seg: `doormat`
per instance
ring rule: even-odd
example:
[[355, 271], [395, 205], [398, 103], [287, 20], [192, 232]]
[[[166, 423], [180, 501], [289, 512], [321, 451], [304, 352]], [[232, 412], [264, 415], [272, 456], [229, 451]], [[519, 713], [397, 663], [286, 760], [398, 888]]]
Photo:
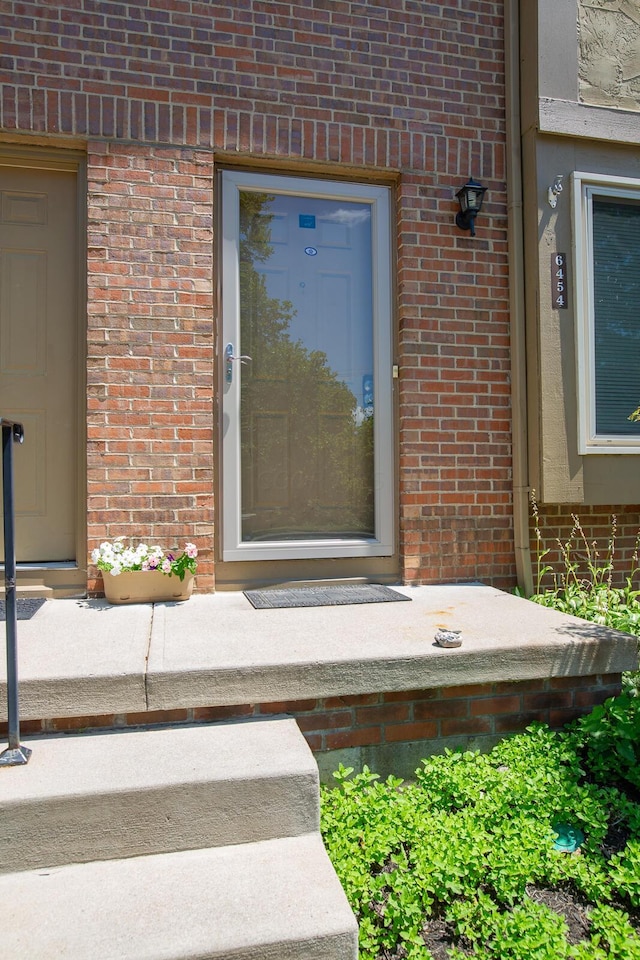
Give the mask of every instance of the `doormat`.
[[[45, 598], [22, 598], [18, 597], [16, 606], [17, 620], [27, 620], [32, 618], [46, 601]], [[6, 621], [6, 605], [4, 600], [0, 600], [0, 622]]]
[[310, 607], [388, 602], [412, 600], [411, 598], [382, 585], [368, 584], [366, 585], [355, 585], [315, 587], [276, 588], [261, 590], [248, 590], [244, 593], [255, 609]]

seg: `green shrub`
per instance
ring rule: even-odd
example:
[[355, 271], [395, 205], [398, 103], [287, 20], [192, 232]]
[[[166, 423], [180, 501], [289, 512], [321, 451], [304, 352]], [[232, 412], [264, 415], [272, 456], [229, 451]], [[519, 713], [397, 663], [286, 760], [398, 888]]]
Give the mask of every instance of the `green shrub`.
[[[336, 775], [337, 787], [322, 789], [322, 829], [327, 849], [360, 924], [360, 960], [380, 960], [387, 957], [428, 960], [428, 923], [443, 922], [449, 932], [448, 957], [453, 960], [471, 956], [479, 960], [596, 960], [603, 958], [640, 959], [640, 941], [632, 914], [640, 905], [640, 805], [609, 782], [605, 768], [584, 763], [585, 728], [558, 733], [536, 724], [520, 735], [504, 741], [487, 754], [448, 751], [424, 761], [410, 784], [391, 777], [385, 783], [367, 769], [359, 774], [341, 767]], [[528, 895], [532, 887], [562, 889], [586, 903], [589, 931], [577, 942], [571, 942], [564, 917]], [[555, 851], [553, 823], [567, 822], [581, 829], [586, 837], [579, 854]], [[624, 828], [626, 843], [612, 853], [607, 840], [611, 827]]]
[[620, 696], [608, 699], [604, 704], [596, 706], [589, 715], [576, 721], [577, 741], [583, 752], [584, 762], [592, 776], [603, 782], [627, 781], [635, 786], [640, 788], [640, 770], [638, 766], [640, 759], [640, 698], [624, 691]]
[[[640, 960], [640, 804], [640, 673], [624, 675], [622, 696], [610, 699], [560, 734], [536, 723], [523, 734], [500, 742], [489, 754], [449, 751], [425, 760], [409, 785], [392, 776], [384, 782], [367, 768], [352, 777], [353, 769], [339, 767], [334, 790], [323, 786], [321, 827], [327, 849], [360, 924], [360, 960], [433, 960], [428, 948], [430, 924], [436, 923], [447, 932], [446, 956], [455, 960]], [[615, 517], [604, 560], [586, 537], [577, 516], [568, 540], [558, 540], [564, 568], [558, 572], [543, 563], [549, 552], [542, 542], [537, 504], [531, 498], [538, 546], [535, 602], [640, 636], [638, 539], [624, 587], [614, 585], [616, 530]], [[531, 896], [533, 890], [563, 891], [568, 899], [584, 905], [586, 929], [577, 937], [562, 914]], [[579, 828], [586, 836], [578, 853], [570, 854], [554, 850], [554, 824], [565, 823]], [[549, 578], [554, 587], [542, 587]]]

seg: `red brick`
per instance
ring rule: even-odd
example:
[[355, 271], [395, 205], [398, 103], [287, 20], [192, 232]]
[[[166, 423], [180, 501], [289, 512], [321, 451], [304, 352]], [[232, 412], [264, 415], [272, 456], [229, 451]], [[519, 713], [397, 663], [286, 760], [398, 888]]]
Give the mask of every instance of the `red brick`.
[[297, 724], [303, 732], [315, 730], [329, 730], [339, 728], [352, 728], [352, 715], [350, 711], [331, 711], [329, 712], [320, 712], [305, 714], [297, 717]]
[[503, 697], [486, 697], [475, 699], [470, 701], [470, 711], [472, 716], [500, 714], [507, 713], [517, 713], [521, 708], [520, 698], [515, 696], [505, 696]]
[[548, 722], [548, 716], [547, 712], [543, 710], [537, 711], [530, 711], [526, 713], [521, 713], [513, 715], [497, 716], [494, 719], [495, 733], [504, 733], [521, 732], [533, 722]]
[[309, 747], [313, 752], [317, 753], [321, 751], [323, 747], [323, 739], [321, 735], [313, 733], [302, 733]]
[[[213, 341], [198, 344], [187, 321], [206, 320], [209, 329], [212, 306], [211, 292], [201, 306], [188, 306], [187, 292], [197, 276], [211, 277], [213, 263], [210, 234], [196, 242], [204, 211], [212, 212], [213, 190], [211, 156], [195, 169], [198, 154], [183, 154], [171, 148], [144, 149], [114, 144], [96, 145], [89, 158], [89, 245], [110, 250], [107, 260], [92, 260], [89, 288], [89, 383], [101, 384], [102, 398], [91, 423], [88, 474], [89, 498], [95, 493], [101, 500], [102, 528], [89, 545], [134, 529], [136, 537], [150, 538], [171, 546], [188, 539], [197, 541], [201, 556], [197, 581], [198, 590], [212, 589], [213, 573], [209, 544], [196, 534], [193, 516], [203, 528], [213, 521], [213, 407], [210, 392], [206, 404], [199, 401], [195, 392], [200, 360], [207, 371], [213, 366]], [[146, 265], [142, 275], [131, 267], [136, 259], [145, 264], [155, 256], [158, 240], [147, 228], [141, 233], [130, 211], [141, 203], [147, 221], [149, 202], [173, 223], [177, 211], [181, 215], [173, 230], [172, 249], [178, 249], [182, 239], [189, 239], [193, 253], [159, 258], [151, 281], [159, 291], [148, 298], [149, 309], [141, 310], [142, 278], [151, 271]], [[149, 321], [147, 315], [158, 310], [163, 289], [182, 289], [183, 317], [180, 332], [173, 323], [162, 332], [163, 317]], [[121, 289], [112, 285], [116, 278], [123, 284], [126, 298], [136, 302], [136, 311], [128, 316], [125, 340], [102, 335], [114, 323], [112, 305], [120, 301]], [[168, 404], [178, 423], [164, 427], [156, 415]], [[161, 361], [157, 348], [164, 340], [175, 345]], [[157, 467], [172, 467], [172, 474], [161, 480]], [[148, 442], [149, 423], [155, 424], [153, 445]], [[107, 354], [102, 348], [90, 351], [94, 342], [109, 345]], [[120, 416], [109, 418], [109, 404], [113, 404]], [[141, 416], [141, 402], [148, 402], [148, 416]], [[96, 200], [96, 218], [91, 214], [94, 191]], [[162, 522], [169, 510], [175, 523]], [[89, 581], [93, 587], [97, 580], [90, 569]], [[176, 510], [176, 496], [181, 498], [182, 510]], [[95, 182], [90, 177], [95, 156]], [[123, 509], [129, 514], [116, 522]], [[184, 439], [176, 438], [176, 425]], [[123, 205], [128, 217], [120, 217]]]
[[573, 697], [570, 691], [553, 691], [531, 694], [526, 694], [523, 698], [523, 711], [553, 708], [555, 709], [568, 708], [573, 705]]
[[385, 727], [384, 732], [384, 742], [401, 742], [426, 739], [435, 739], [438, 735], [438, 726], [436, 722], [430, 721], [419, 723], [404, 723]]
[[475, 685], [469, 684], [443, 688], [441, 694], [443, 698], [470, 698], [487, 696], [493, 692], [493, 685], [489, 683]]
[[[156, 38], [163, 56], [142, 61], [135, 17], [126, 35], [112, 34], [111, 60], [102, 64], [100, 51], [92, 51], [91, 71], [83, 63], [83, 47], [59, 43], [67, 23], [50, 16], [47, 5], [32, 9], [35, 42], [15, 42], [9, 31], [22, 23], [17, 13], [6, 17], [5, 65], [12, 79], [3, 87], [3, 127], [31, 132], [48, 121], [47, 134], [98, 137], [89, 147], [90, 247], [113, 251], [128, 224], [132, 241], [120, 258], [92, 257], [89, 284], [90, 345], [95, 327], [113, 328], [120, 308], [135, 304], [137, 315], [158, 318], [162, 307], [170, 308], [172, 321], [186, 309], [200, 310], [209, 323], [214, 313], [213, 295], [190, 287], [212, 278], [212, 226], [208, 209], [204, 226], [187, 187], [167, 192], [169, 181], [160, 179], [171, 164], [211, 183], [212, 153], [189, 154], [199, 145], [245, 160], [267, 158], [302, 173], [305, 162], [340, 164], [345, 172], [363, 163], [358, 179], [398, 172], [398, 317], [409, 340], [436, 342], [445, 334], [441, 363], [438, 390], [421, 395], [425, 372], [418, 356], [401, 355], [401, 366], [416, 384], [417, 420], [425, 413], [443, 421], [468, 386], [470, 415], [458, 429], [457, 455], [488, 460], [483, 475], [457, 465], [432, 489], [418, 462], [401, 461], [400, 509], [429, 509], [437, 496], [438, 513], [415, 516], [413, 529], [403, 525], [401, 551], [407, 556], [403, 576], [415, 583], [469, 577], [512, 583], [516, 573], [509, 527], [503, 544], [496, 543], [496, 524], [512, 509], [504, 489], [510, 467], [510, 440], [506, 423], [509, 383], [505, 173], [504, 74], [501, 7], [479, 5], [470, 19], [459, 17], [455, 8], [423, 7], [418, 15], [386, 5], [383, 11], [347, 0], [335, 20], [353, 31], [351, 58], [330, 37], [326, 6], [281, 10], [269, 37], [262, 31], [262, 6], [255, 0], [247, 0], [240, 20], [225, 10], [221, 20], [205, 20], [194, 10], [150, 0], [146, 8], [151, 32], [159, 9], [166, 23]], [[469, 175], [469, 163], [482, 147], [482, 175], [489, 185], [493, 216], [475, 244], [454, 229], [451, 186]], [[200, 242], [202, 254], [179, 270], [118, 272], [137, 263], [163, 264], [140, 225], [170, 232], [184, 253]], [[78, 0], [78, 10], [105, 44], [115, 28], [107, 5], [86, 7]], [[391, 127], [384, 99], [370, 97], [371, 89], [394, 89], [402, 72], [404, 105]], [[104, 375], [105, 422], [115, 397], [142, 395]], [[130, 524], [142, 535], [162, 536], [162, 522], [143, 523], [140, 508], [133, 506]], [[471, 81], [480, 98], [472, 122], [459, 106]], [[431, 39], [423, 70], [416, 76], [412, 58], [426, 35]], [[445, 428], [430, 461], [436, 469], [444, 465], [449, 428]], [[17, 70], [11, 59], [35, 60], [43, 63], [41, 74]], [[424, 74], [434, 77], [440, 97], [424, 97]], [[465, 60], [465, 76], [452, 75], [450, 64], [457, 55]], [[206, 524], [213, 521], [213, 505], [194, 504]], [[189, 432], [190, 400], [182, 396], [179, 408]], [[448, 119], [440, 134], [433, 132], [434, 111]], [[399, 384], [401, 419], [409, 400], [402, 379]], [[104, 493], [114, 505], [123, 491], [104, 485]], [[74, 77], [59, 76], [62, 60], [76, 69]], [[430, 249], [428, 283], [418, 272]], [[212, 339], [203, 370], [214, 370]], [[473, 358], [464, 342], [467, 335], [477, 336]], [[458, 260], [466, 268], [458, 280], [450, 265]], [[171, 42], [171, 26], [180, 30], [179, 49]], [[213, 585], [211, 561], [202, 585]], [[485, 250], [491, 254], [491, 277], [486, 273]], [[214, 463], [212, 438], [205, 456]], [[137, 465], [151, 455], [137, 452]], [[90, 476], [92, 490], [103, 481]]]
[[206, 722], [231, 719], [232, 718], [240, 718], [253, 715], [255, 711], [253, 707], [249, 704], [240, 706], [216, 706], [193, 708], [191, 711], [191, 717], [194, 722]]
[[617, 686], [621, 686], [622, 676], [620, 673], [614, 673], [612, 674], [606, 674], [602, 675], [598, 678], [600, 683], [604, 685]]
[[612, 697], [618, 697], [621, 693], [621, 683], [615, 684], [598, 688], [598, 692], [602, 694], [605, 699]]
[[610, 697], [616, 695], [607, 689], [596, 689], [592, 690], [576, 690], [574, 696], [574, 706], [582, 708], [582, 712], [589, 712], [592, 707], [596, 705], [601, 704]]
[[114, 727], [118, 725], [118, 720], [115, 715], [99, 715], [101, 716], [81, 717], [56, 718], [45, 721], [47, 731], [56, 731], [60, 732], [64, 731]]
[[494, 689], [495, 694], [499, 695], [514, 694], [519, 694], [523, 695], [531, 693], [541, 692], [546, 689], [546, 685], [545, 680], [534, 680], [510, 681], [496, 683]]
[[409, 718], [409, 709], [408, 705], [398, 704], [389, 704], [385, 705], [356, 708], [355, 713], [356, 724], [360, 726], [378, 723], [382, 724], [403, 722]]
[[421, 701], [434, 699], [440, 695], [439, 689], [429, 689], [427, 690], [395, 691], [387, 692], [383, 693], [383, 700], [387, 703], [411, 701]]
[[173, 723], [186, 722], [189, 718], [187, 708], [169, 710], [141, 712], [142, 713], [127, 713], [124, 719], [124, 723], [129, 726], [136, 725], [147, 725], [157, 723]]
[[548, 722], [550, 727], [555, 730], [561, 729], [564, 726], [585, 714], [586, 711], [575, 707], [566, 709], [551, 709], [549, 712]]
[[282, 701], [263, 703], [258, 706], [259, 713], [269, 714], [290, 713], [299, 713], [314, 710], [318, 705], [318, 700], [289, 700], [287, 701]]
[[443, 718], [460, 718], [469, 716], [469, 700], [452, 700], [446, 701], [438, 700], [438, 701], [416, 704], [414, 708], [414, 719], [418, 721], [425, 720]]
[[[72, 12], [110, 52], [72, 44], [71, 21], [53, 4], [23, 4], [4, 16], [2, 128], [27, 134], [66, 136], [70, 145], [90, 134], [97, 138], [88, 144], [89, 248], [88, 303], [89, 385], [102, 393], [90, 412], [95, 448], [89, 451], [89, 493], [107, 499], [105, 508], [91, 507], [88, 526], [110, 537], [119, 526], [108, 519], [132, 493], [133, 476], [110, 479], [113, 463], [102, 464], [111, 412], [126, 398], [131, 412], [140, 398], [150, 398], [151, 424], [165, 395], [173, 405], [190, 442], [151, 452], [135, 448], [149, 426], [120, 420], [120, 443], [131, 442], [132, 470], [151, 468], [163, 455], [193, 473], [167, 485], [167, 493], [189, 500], [179, 513], [134, 501], [124, 527], [162, 540], [172, 517], [188, 536], [197, 516], [208, 533], [198, 589], [213, 588], [214, 450], [211, 371], [215, 370], [213, 274], [213, 144], [221, 156], [307, 174], [310, 160], [361, 180], [392, 179], [396, 196], [398, 357], [402, 374], [398, 382], [400, 550], [403, 580], [413, 583], [479, 580], [511, 588], [516, 576], [512, 528], [508, 255], [507, 229], [504, 27], [502, 4], [415, 5], [411, 11], [389, 1], [380, 6], [345, 0], [329, 11], [327, 4], [282, 5], [266, 31], [263, 0], [245, 0], [241, 17], [226, 3], [216, 19], [202, 17], [194, 4], [148, 0], [144, 37], [157, 43], [157, 58], [140, 57], [141, 27], [134, 4], [124, 32], [113, 18], [112, 5], [73, 1]], [[611, 513], [618, 514], [618, 556], [630, 557], [639, 518], [637, 507], [566, 505], [549, 507], [548, 561], [563, 569], [556, 537], [571, 528], [571, 512], [579, 512], [587, 538], [609, 536]], [[142, 329], [152, 331], [155, 349], [164, 320], [195, 341], [176, 340], [175, 364], [162, 367], [154, 349], [153, 392], [143, 369], [108, 368], [117, 351], [107, 334], [126, 326], [128, 346]], [[453, 188], [472, 172], [488, 185], [489, 217], [484, 219], [482, 235], [472, 239], [455, 228]], [[403, 104], [391, 119], [384, 92], [397, 90], [401, 78]], [[198, 389], [207, 399], [207, 424], [195, 423]], [[198, 326], [206, 342], [199, 362], [194, 356]], [[335, 40], [349, 26], [350, 50]], [[41, 71], [21, 69], [24, 62], [42, 62]], [[418, 72], [414, 62], [417, 48], [424, 54]], [[477, 102], [465, 111], [470, 87]], [[500, 696], [519, 693], [508, 687], [495, 690]], [[96, 570], [89, 570], [88, 584], [97, 585]], [[440, 694], [455, 701], [463, 692]]]
[[[36, 735], [42, 733], [44, 728], [44, 722], [40, 720], [23, 720], [20, 724], [20, 732], [21, 736], [27, 735]], [[0, 723], [0, 739], [6, 740], [8, 736], [8, 723]], [[6, 745], [4, 743], [1, 748], [4, 749]]]
[[363, 728], [356, 730], [347, 730], [325, 735], [325, 746], [327, 750], [341, 749], [343, 748], [377, 744], [381, 742], [381, 729], [378, 725], [377, 727]]
[[464, 735], [479, 736], [483, 734], [489, 734], [493, 732], [493, 727], [492, 722], [484, 718], [477, 717], [469, 720], [457, 719], [442, 719], [440, 726], [440, 733], [442, 737], [459, 736]]
[[549, 678], [548, 683], [551, 690], [574, 690], [586, 686], [590, 686], [597, 681], [597, 677], [557, 677]]
[[336, 697], [329, 697], [322, 701], [324, 708], [329, 709], [342, 708], [346, 706], [360, 706], [378, 704], [382, 695], [379, 693], [371, 693], [369, 694], [347, 695]]

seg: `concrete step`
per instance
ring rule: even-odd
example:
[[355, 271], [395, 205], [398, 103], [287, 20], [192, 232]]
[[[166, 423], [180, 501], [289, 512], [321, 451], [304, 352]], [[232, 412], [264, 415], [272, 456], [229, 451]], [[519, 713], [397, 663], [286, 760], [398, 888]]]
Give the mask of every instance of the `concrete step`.
[[206, 960], [357, 960], [357, 929], [355, 920], [324, 849], [319, 833], [234, 846], [65, 866], [47, 870], [28, 871], [0, 876], [0, 901], [6, 921], [0, 939], [0, 957], [15, 960]]
[[294, 720], [284, 718], [275, 720], [24, 739], [33, 752], [27, 766], [0, 769], [0, 873], [78, 863], [246, 843], [310, 833], [319, 829], [318, 767]]
[[[19, 602], [31, 599], [51, 599], [54, 595], [53, 589], [40, 584], [26, 584], [18, 583], [16, 586], [16, 595]], [[3, 584], [0, 588], [0, 599], [3, 603], [6, 598], [6, 590]], [[17, 614], [20, 614], [20, 609]]]

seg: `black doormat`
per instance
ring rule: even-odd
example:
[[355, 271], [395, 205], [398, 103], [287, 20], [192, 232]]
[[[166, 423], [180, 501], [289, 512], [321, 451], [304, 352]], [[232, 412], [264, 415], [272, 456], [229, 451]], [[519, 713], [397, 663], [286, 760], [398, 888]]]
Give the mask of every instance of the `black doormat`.
[[[18, 620], [27, 620], [33, 617], [46, 601], [44, 598], [22, 598], [18, 597], [16, 605], [17, 617]], [[0, 622], [6, 621], [6, 605], [4, 600], [0, 600]]]
[[315, 587], [273, 588], [261, 590], [253, 590], [243, 591], [255, 609], [328, 606], [403, 601], [412, 599], [383, 585], [367, 584], [365, 585], [355, 585]]

